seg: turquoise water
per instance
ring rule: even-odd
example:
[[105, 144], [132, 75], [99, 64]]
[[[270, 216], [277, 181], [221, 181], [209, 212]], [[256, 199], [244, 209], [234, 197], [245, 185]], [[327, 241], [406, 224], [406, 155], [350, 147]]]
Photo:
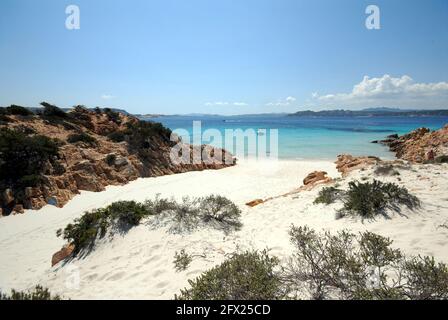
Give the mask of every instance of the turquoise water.
[[[433, 130], [441, 128], [448, 123], [448, 117], [315, 117], [295, 117], [275, 115], [276, 116], [234, 116], [230, 117], [218, 116], [165, 116], [154, 119], [173, 130], [182, 129], [189, 131], [189, 136], [181, 134], [182, 138], [192, 143], [198, 142], [201, 134], [193, 135], [193, 121], [201, 121], [202, 133], [208, 129], [217, 129], [224, 137], [225, 129], [239, 129], [243, 130], [252, 129], [256, 132], [260, 129], [267, 129], [266, 139], [269, 153], [269, 129], [278, 129], [278, 158], [283, 159], [329, 159], [334, 160], [340, 153], [348, 153], [354, 155], [372, 155], [384, 158], [393, 158], [393, 154], [386, 147], [379, 144], [372, 144], [371, 141], [384, 139], [388, 135], [395, 133], [402, 134], [423, 126]], [[202, 139], [201, 142], [221, 147], [223, 142]], [[248, 144], [247, 139], [245, 143], [246, 149], [245, 154], [252, 154], [247, 149]]]

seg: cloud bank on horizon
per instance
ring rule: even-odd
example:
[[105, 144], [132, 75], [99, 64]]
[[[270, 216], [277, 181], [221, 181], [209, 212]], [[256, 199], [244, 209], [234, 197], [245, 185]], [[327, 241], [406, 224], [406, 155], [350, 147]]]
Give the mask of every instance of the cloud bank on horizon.
[[389, 107], [412, 108], [448, 108], [448, 82], [426, 83], [419, 83], [414, 81], [410, 76], [406, 75], [399, 77], [393, 77], [386, 74], [378, 78], [371, 78], [365, 75], [362, 81], [354, 86], [351, 92], [347, 93], [338, 93], [321, 95], [317, 93], [312, 93], [313, 103], [318, 106], [323, 107], [359, 108], [362, 107]]

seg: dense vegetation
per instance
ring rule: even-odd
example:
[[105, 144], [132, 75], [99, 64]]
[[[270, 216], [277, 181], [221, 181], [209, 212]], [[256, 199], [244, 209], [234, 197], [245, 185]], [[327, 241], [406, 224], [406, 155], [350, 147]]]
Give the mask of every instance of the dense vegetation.
[[162, 216], [171, 226], [169, 230], [173, 232], [179, 232], [190, 231], [201, 226], [209, 226], [227, 232], [238, 230], [241, 226], [239, 208], [229, 200], [220, 196], [209, 196], [209, 197], [193, 199], [186, 198], [181, 202], [177, 202], [173, 200], [156, 198], [155, 200], [149, 200], [144, 203], [139, 203], [132, 201], [124, 201], [116, 202], [105, 208], [93, 210], [85, 213], [73, 223], [66, 226], [65, 229], [58, 230], [57, 235], [62, 237], [69, 242], [75, 245], [75, 252], [78, 253], [85, 249], [90, 250], [94, 245], [96, 240], [105, 236], [108, 231], [126, 232], [130, 228], [139, 225], [142, 219], [152, 216]]
[[34, 115], [34, 113], [28, 109], [24, 107], [16, 105], [11, 105], [11, 106], [4, 108], [0, 108], [0, 114], [7, 115], [13, 115], [26, 116], [30, 116]]
[[247, 252], [235, 254], [221, 264], [204, 273], [194, 280], [189, 280], [190, 288], [182, 290], [175, 298], [181, 300], [273, 300], [285, 298], [285, 294], [279, 273], [274, 270], [280, 262], [277, 258], [269, 256], [266, 251], [261, 252], [255, 251], [247, 251]]
[[17, 291], [13, 289], [10, 294], [4, 294], [0, 292], [0, 300], [61, 300], [62, 298], [58, 295], [52, 295], [48, 289], [38, 285], [33, 290], [27, 291]]
[[315, 232], [307, 227], [293, 227], [289, 232], [294, 249], [292, 256], [281, 266], [277, 258], [268, 256], [267, 252], [247, 252], [235, 255], [193, 280], [189, 280], [190, 288], [182, 290], [175, 298], [188, 300], [265, 299], [295, 299], [299, 298], [324, 299], [343, 299], [366, 300], [389, 299], [415, 300], [448, 299], [448, 266], [443, 263], [438, 263], [430, 256], [406, 257], [399, 249], [391, 248], [392, 240], [369, 232], [364, 232], [357, 235], [346, 231], [341, 231], [336, 234]]
[[41, 106], [43, 107], [42, 115], [52, 118], [67, 118], [68, 116], [68, 114], [64, 111], [58, 107], [49, 103], [45, 102], [41, 102]]
[[135, 123], [128, 123], [127, 128], [123, 133], [131, 151], [137, 152], [139, 156], [143, 159], [148, 159], [147, 149], [151, 147], [151, 143], [150, 142], [151, 138], [155, 136], [161, 138], [167, 142], [171, 141], [170, 140], [171, 130], [158, 123], [146, 121], [139, 121]]
[[391, 247], [393, 241], [370, 232], [364, 232], [358, 235], [345, 231], [341, 231], [334, 235], [327, 232], [319, 234], [307, 227], [293, 227], [290, 231], [291, 240], [295, 248], [294, 254], [283, 271], [283, 280], [290, 290], [299, 293], [305, 290], [315, 299], [329, 299], [333, 298], [346, 299], [448, 299], [448, 268], [446, 264], [436, 263], [432, 257], [414, 257], [408, 258], [399, 250]]
[[45, 165], [48, 161], [55, 161], [58, 156], [59, 147], [57, 142], [45, 136], [37, 135], [29, 136], [23, 133], [5, 128], [0, 128], [0, 180], [3, 188], [7, 185], [27, 187], [33, 185], [28, 185], [27, 181], [35, 181], [36, 179], [32, 178], [44, 173]]
[[350, 214], [354, 215], [358, 215], [364, 218], [372, 218], [379, 214], [386, 215], [388, 210], [396, 212], [400, 212], [401, 206], [405, 206], [412, 210], [420, 206], [420, 202], [418, 198], [408, 192], [408, 190], [393, 183], [384, 183], [375, 179], [372, 182], [349, 182], [349, 189], [345, 191], [332, 187], [323, 188], [319, 193], [314, 203], [319, 203], [330, 204], [339, 199], [343, 201], [343, 207], [338, 213], [342, 215]]
[[95, 138], [88, 134], [83, 132], [80, 133], [72, 134], [68, 136], [67, 140], [69, 143], [73, 143], [82, 142], [90, 146], [94, 146], [97, 144], [97, 140]]

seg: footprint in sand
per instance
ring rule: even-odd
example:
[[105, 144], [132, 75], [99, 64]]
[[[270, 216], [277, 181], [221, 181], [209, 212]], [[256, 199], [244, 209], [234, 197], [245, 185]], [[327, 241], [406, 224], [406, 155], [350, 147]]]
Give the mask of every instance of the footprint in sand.
[[152, 274], [153, 277], [157, 277], [161, 275], [166, 273], [166, 270], [158, 269], [160, 270], [157, 270], [153, 273]]
[[119, 272], [114, 274], [110, 277], [105, 280], [107, 281], [115, 281], [119, 280], [125, 276], [126, 274], [126, 272], [122, 271], [123, 272]]
[[164, 281], [157, 283], [155, 286], [156, 288], [161, 289], [166, 287], [170, 284], [169, 283], [168, 281]]

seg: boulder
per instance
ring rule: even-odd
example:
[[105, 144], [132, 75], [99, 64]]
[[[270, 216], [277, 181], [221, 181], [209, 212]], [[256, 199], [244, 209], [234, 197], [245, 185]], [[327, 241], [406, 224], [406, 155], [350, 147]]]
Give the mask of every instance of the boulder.
[[21, 204], [16, 204], [13, 208], [12, 210], [13, 214], [20, 214], [24, 213], [24, 206]]
[[303, 191], [307, 191], [312, 190], [315, 186], [332, 182], [333, 180], [332, 178], [327, 176], [327, 172], [323, 171], [315, 171], [311, 173], [307, 175], [307, 176], [303, 181], [303, 186], [298, 190]]
[[256, 199], [256, 200], [251, 201], [245, 204], [250, 207], [254, 207], [260, 204], [264, 203], [264, 200], [260, 199]]
[[327, 176], [327, 172], [323, 171], [315, 171], [311, 173], [307, 175], [307, 176], [303, 181], [303, 185], [307, 185], [314, 184], [320, 181], [328, 180], [330, 178], [328, 177]]
[[69, 245], [66, 245], [59, 251], [52, 255], [51, 265], [52, 267], [57, 264], [61, 261], [64, 260], [70, 256], [73, 252], [75, 248], [76, 247], [72, 244], [67, 244]]
[[335, 162], [337, 170], [344, 176], [348, 175], [349, 172], [367, 167], [381, 162], [380, 158], [372, 156], [356, 157], [347, 154], [343, 154], [338, 156], [337, 161]]

